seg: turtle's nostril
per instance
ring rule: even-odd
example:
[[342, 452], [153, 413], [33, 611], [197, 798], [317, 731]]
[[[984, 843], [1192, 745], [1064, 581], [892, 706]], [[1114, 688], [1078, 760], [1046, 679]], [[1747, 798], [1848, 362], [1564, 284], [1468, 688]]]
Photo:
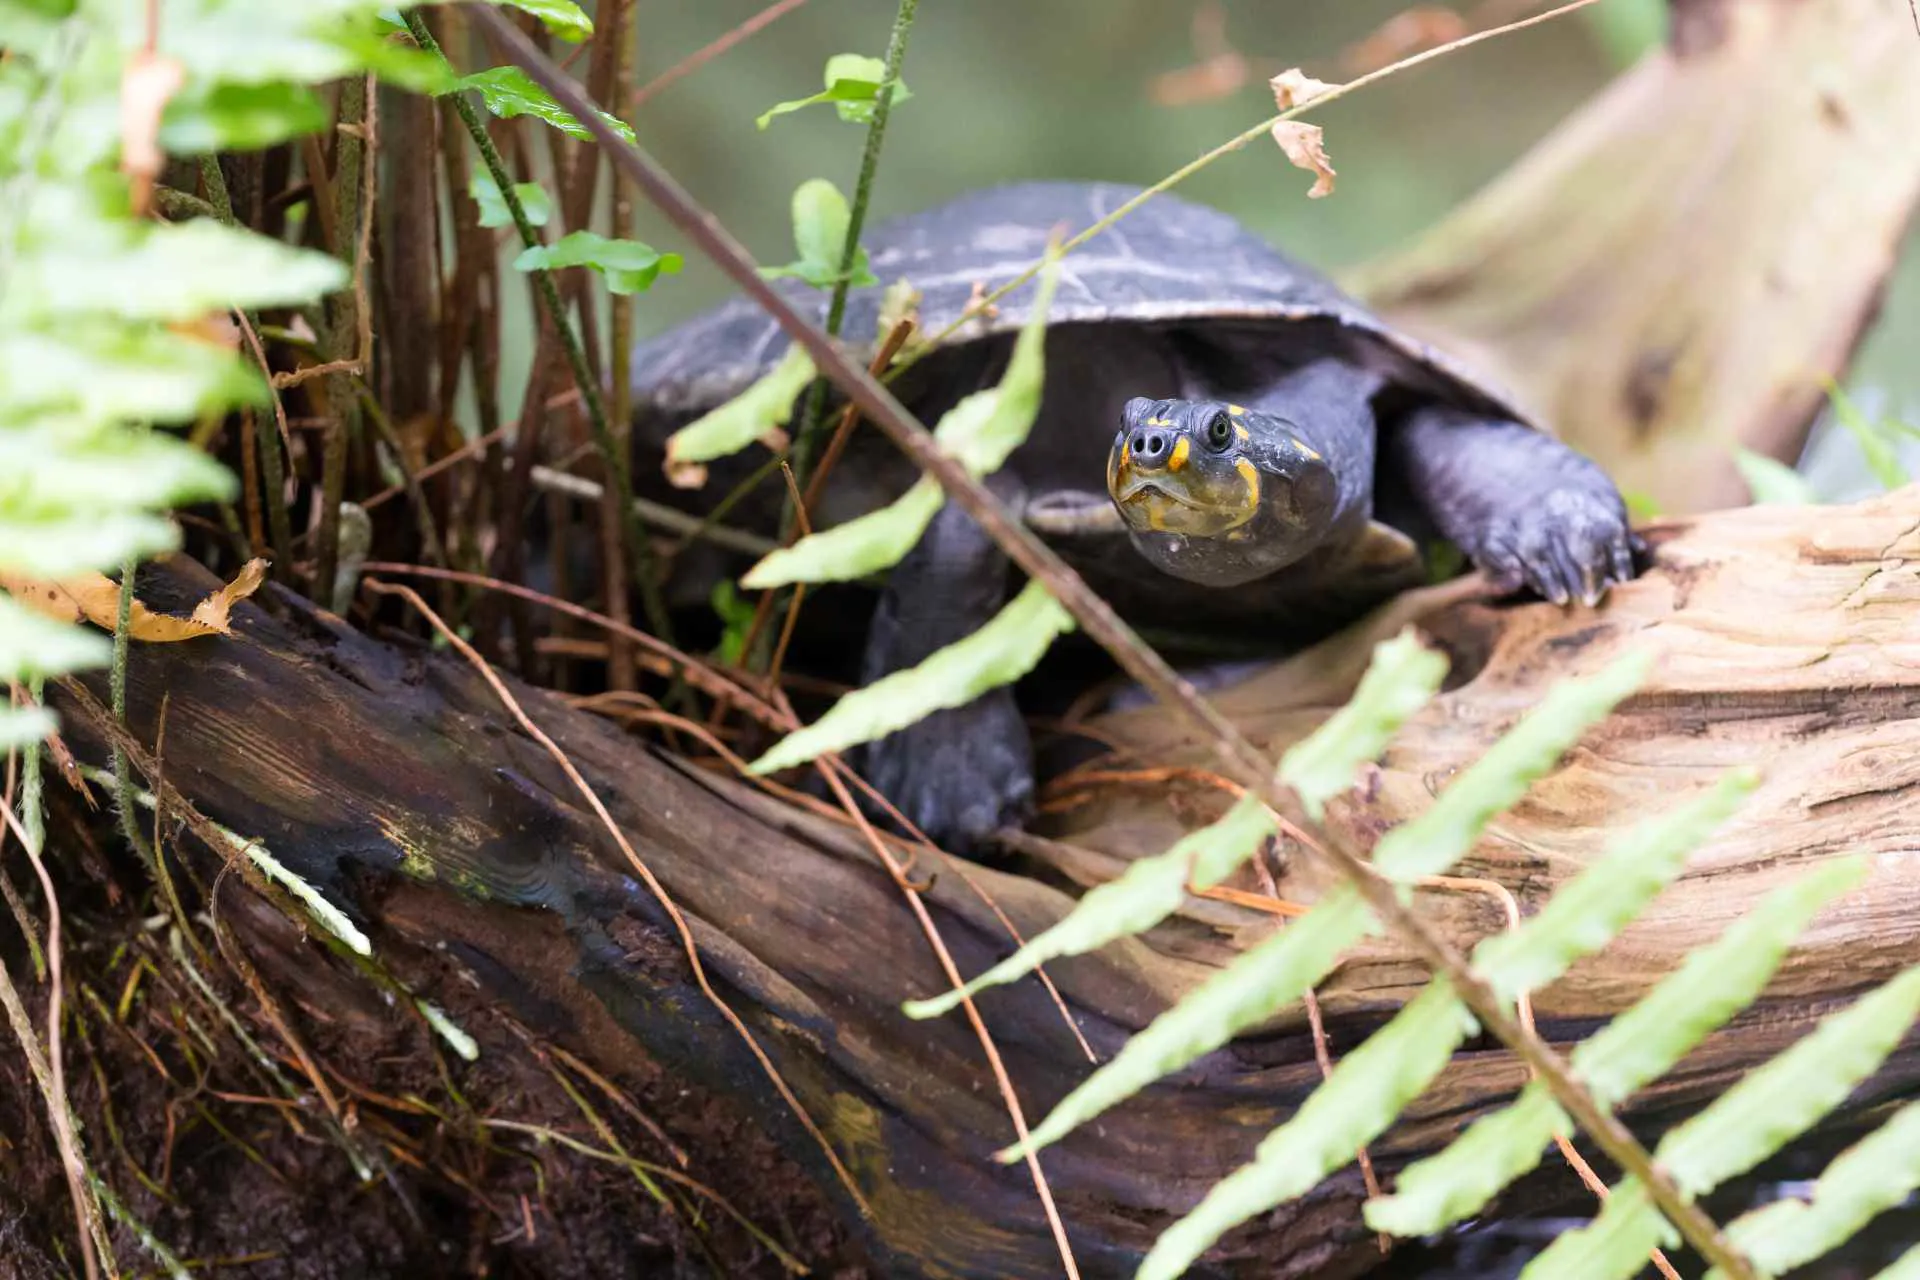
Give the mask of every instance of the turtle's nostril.
[[1130, 452], [1142, 463], [1151, 465], [1164, 461], [1170, 450], [1169, 433], [1161, 429], [1149, 428], [1139, 428], [1132, 433], [1129, 443]]

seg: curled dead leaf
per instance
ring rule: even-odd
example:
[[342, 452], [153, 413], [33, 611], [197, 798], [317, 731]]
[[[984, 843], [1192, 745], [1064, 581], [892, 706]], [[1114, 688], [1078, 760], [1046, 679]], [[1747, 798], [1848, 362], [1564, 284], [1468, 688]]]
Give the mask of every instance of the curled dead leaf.
[[1296, 67], [1287, 70], [1271, 78], [1269, 83], [1274, 93], [1277, 107], [1283, 112], [1305, 104], [1315, 98], [1337, 87], [1306, 75], [1300, 68]]
[[1313, 172], [1317, 178], [1308, 193], [1309, 198], [1321, 198], [1332, 193], [1336, 175], [1323, 144], [1323, 132], [1320, 126], [1300, 121], [1279, 121], [1272, 126], [1272, 135], [1291, 163], [1299, 168]]
[[1341, 57], [1342, 68], [1353, 74], [1370, 73], [1416, 53], [1455, 41], [1469, 34], [1472, 29], [1466, 19], [1452, 9], [1434, 5], [1421, 5], [1403, 11], [1389, 19], [1368, 36], [1348, 49]]
[[[200, 602], [189, 619], [154, 613], [136, 598], [130, 608], [129, 638], [152, 643], [177, 642], [212, 634], [231, 635], [229, 619], [233, 605], [255, 593], [263, 581], [268, 561], [257, 558], [248, 562], [234, 579]], [[114, 630], [118, 614], [119, 585], [101, 574], [88, 574], [53, 582], [43, 582], [0, 572], [0, 587], [25, 606], [64, 622], [88, 621], [106, 630]]]

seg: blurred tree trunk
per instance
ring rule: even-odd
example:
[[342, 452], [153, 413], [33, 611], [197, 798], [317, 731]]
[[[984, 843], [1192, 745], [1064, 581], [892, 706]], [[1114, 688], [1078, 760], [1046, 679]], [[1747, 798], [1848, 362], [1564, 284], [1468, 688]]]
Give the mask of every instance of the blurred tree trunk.
[[1744, 502], [1747, 491], [1730, 461], [1736, 444], [1793, 463], [1823, 399], [1822, 377], [1840, 377], [1877, 307], [1920, 189], [1920, 42], [1906, 5], [1888, 0], [1674, 0], [1668, 45], [1651, 53], [1468, 203], [1414, 242], [1357, 270], [1345, 282], [1395, 320], [1481, 363], [1569, 441], [1607, 466], [1623, 487], [1674, 513]]

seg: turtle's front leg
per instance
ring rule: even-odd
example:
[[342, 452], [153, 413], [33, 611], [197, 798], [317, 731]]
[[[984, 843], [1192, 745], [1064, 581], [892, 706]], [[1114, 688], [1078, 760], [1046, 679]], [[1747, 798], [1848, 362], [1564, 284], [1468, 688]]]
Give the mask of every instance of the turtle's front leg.
[[1632, 579], [1639, 540], [1631, 531], [1625, 505], [1615, 485], [1599, 466], [1556, 439], [1515, 422], [1481, 417], [1451, 407], [1431, 406], [1414, 411], [1387, 433], [1385, 459], [1438, 530], [1457, 545], [1494, 582], [1510, 591], [1525, 586], [1559, 605], [1575, 598], [1595, 604], [1612, 584]]
[[[997, 688], [962, 706], [938, 712], [863, 749], [863, 774], [910, 820], [941, 847], [960, 853], [981, 844], [1002, 826], [1021, 823], [1030, 812], [1035, 782], [1031, 736], [1008, 687]], [[919, 543], [892, 571], [869, 632], [862, 670], [863, 684], [914, 664], [990, 622], [1005, 602], [1010, 565], [1006, 557], [971, 517], [951, 502], [944, 505]], [[1003, 473], [990, 479], [990, 487], [1004, 499], [1014, 496], [1019, 483]]]

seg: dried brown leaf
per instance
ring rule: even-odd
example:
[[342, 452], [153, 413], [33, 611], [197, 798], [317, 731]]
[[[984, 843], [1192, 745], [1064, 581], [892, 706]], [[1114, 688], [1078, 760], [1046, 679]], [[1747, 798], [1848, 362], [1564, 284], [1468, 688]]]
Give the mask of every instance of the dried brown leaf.
[[1289, 69], [1270, 79], [1269, 84], [1274, 92], [1277, 108], [1283, 112], [1302, 105], [1338, 86], [1312, 78], [1296, 67]]
[[122, 168], [132, 180], [134, 210], [144, 213], [150, 199], [153, 185], [165, 164], [158, 138], [162, 115], [167, 104], [184, 82], [184, 69], [177, 60], [148, 51], [135, 53], [129, 60], [122, 77], [121, 99]]
[[1467, 20], [1453, 10], [1438, 6], [1422, 5], [1399, 13], [1385, 22], [1367, 37], [1349, 48], [1342, 56], [1341, 63], [1344, 70], [1357, 75], [1375, 71], [1419, 52], [1458, 40], [1472, 30]]
[[1300, 121], [1280, 121], [1272, 126], [1272, 135], [1291, 163], [1316, 175], [1316, 181], [1308, 193], [1309, 198], [1320, 198], [1333, 193], [1336, 173], [1323, 146], [1323, 132], [1320, 126]]
[[[189, 620], [153, 612], [136, 598], [131, 604], [129, 630], [131, 639], [153, 643], [177, 642], [212, 634], [230, 635], [229, 615], [233, 606], [253, 594], [263, 582], [267, 563], [263, 558], [248, 561], [236, 578], [200, 602]], [[114, 629], [118, 613], [119, 585], [101, 574], [88, 574], [53, 582], [38, 581], [0, 572], [0, 586], [23, 605], [64, 622], [89, 621], [106, 630]]]

